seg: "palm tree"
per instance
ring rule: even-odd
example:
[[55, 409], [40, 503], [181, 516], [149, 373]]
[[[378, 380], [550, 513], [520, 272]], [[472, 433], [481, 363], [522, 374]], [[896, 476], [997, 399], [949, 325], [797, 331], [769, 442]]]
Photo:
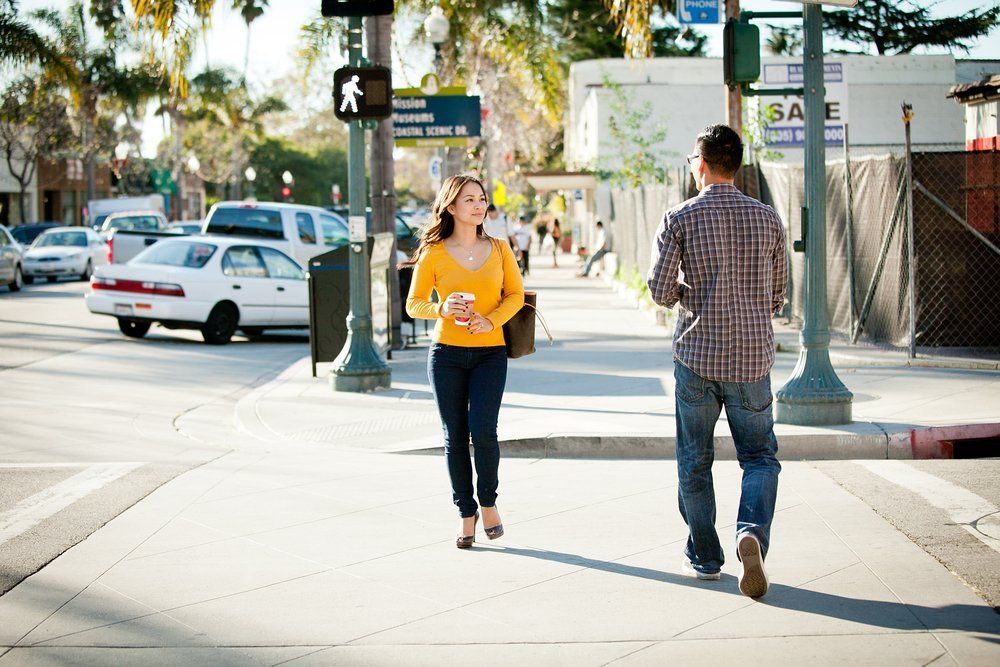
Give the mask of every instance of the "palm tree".
[[232, 7], [235, 10], [239, 10], [247, 26], [247, 34], [245, 44], [245, 50], [243, 68], [243, 76], [246, 80], [248, 66], [250, 49], [251, 25], [255, 19], [260, 17], [269, 4], [269, 0], [233, 0]]

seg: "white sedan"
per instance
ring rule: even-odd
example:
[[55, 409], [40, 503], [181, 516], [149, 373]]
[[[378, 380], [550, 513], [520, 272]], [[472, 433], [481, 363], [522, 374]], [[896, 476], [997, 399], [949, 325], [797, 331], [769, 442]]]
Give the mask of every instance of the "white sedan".
[[308, 290], [305, 271], [291, 257], [261, 241], [221, 237], [183, 237], [159, 241], [125, 264], [100, 266], [91, 281], [91, 290], [85, 297], [90, 312], [115, 316], [121, 330], [126, 336], [142, 338], [156, 321], [168, 329], [199, 329], [207, 344], [227, 344], [237, 329], [249, 336], [259, 335], [266, 328], [307, 328], [309, 324]]
[[24, 254], [22, 264], [23, 282], [31, 284], [36, 277], [45, 277], [50, 282], [55, 282], [60, 276], [70, 276], [85, 280], [89, 280], [96, 267], [108, 264], [108, 248], [97, 233], [89, 228], [79, 227], [56, 227], [46, 231], [38, 237]]

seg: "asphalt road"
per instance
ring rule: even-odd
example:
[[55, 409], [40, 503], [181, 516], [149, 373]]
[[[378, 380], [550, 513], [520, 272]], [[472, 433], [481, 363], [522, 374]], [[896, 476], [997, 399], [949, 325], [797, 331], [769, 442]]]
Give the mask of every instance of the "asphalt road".
[[202, 343], [198, 332], [154, 328], [143, 341], [122, 337], [113, 318], [89, 314], [82, 299], [87, 283], [75, 281], [29, 285], [19, 293], [0, 292], [0, 595], [176, 475], [223, 454], [239, 444], [239, 434], [232, 430], [232, 406], [248, 389], [271, 378], [309, 351], [305, 334], [266, 337], [253, 343], [237, 336], [229, 346], [211, 347]]

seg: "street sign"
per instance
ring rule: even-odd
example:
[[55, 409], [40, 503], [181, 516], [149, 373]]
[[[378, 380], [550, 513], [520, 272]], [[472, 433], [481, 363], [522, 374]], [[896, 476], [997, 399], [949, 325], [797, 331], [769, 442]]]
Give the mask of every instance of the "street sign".
[[384, 67], [342, 67], [334, 72], [334, 107], [336, 118], [346, 122], [358, 120], [381, 120], [392, 115], [391, 75], [389, 69]]
[[[803, 98], [794, 96], [768, 98], [759, 102], [771, 108], [773, 117], [763, 133], [767, 146], [780, 147], [803, 147], [805, 143], [805, 110]], [[848, 122], [848, 91], [844, 63], [826, 61], [824, 65], [825, 107], [825, 144], [830, 145], [841, 145], [844, 137], [844, 127]], [[802, 63], [764, 64], [760, 89], [775, 88], [786, 88], [792, 85], [804, 85], [804, 67]]]
[[724, 15], [723, 0], [677, 0], [677, 18], [679, 23], [686, 24], [714, 24], [719, 23]]
[[439, 156], [435, 155], [430, 158], [428, 165], [428, 174], [432, 181], [440, 182], [442, 178], [443, 159]]
[[321, 13], [323, 17], [359, 17], [385, 15], [392, 14], [394, 10], [394, 0], [322, 0]]
[[481, 126], [480, 98], [476, 96], [454, 95], [422, 96], [396, 96], [394, 104], [393, 119], [394, 138], [396, 146], [465, 146], [468, 138], [480, 136]]

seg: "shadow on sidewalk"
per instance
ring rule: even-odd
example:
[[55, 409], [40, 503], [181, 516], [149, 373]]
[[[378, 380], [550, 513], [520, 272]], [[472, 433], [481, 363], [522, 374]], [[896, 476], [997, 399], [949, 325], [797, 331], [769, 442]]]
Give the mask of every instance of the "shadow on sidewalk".
[[[756, 600], [761, 604], [775, 608], [829, 617], [870, 626], [897, 630], [930, 631], [948, 630], [983, 633], [993, 636], [982, 638], [993, 643], [1000, 644], [1000, 616], [984, 613], [987, 608], [976, 605], [953, 604], [940, 607], [933, 607], [895, 602], [844, 597], [839, 595], [772, 583], [766, 597]], [[736, 577], [723, 573], [720, 582], [705, 582], [686, 575], [588, 558], [577, 554], [512, 547], [506, 547], [493, 550], [498, 553], [529, 557], [660, 582], [698, 588], [740, 596]]]

